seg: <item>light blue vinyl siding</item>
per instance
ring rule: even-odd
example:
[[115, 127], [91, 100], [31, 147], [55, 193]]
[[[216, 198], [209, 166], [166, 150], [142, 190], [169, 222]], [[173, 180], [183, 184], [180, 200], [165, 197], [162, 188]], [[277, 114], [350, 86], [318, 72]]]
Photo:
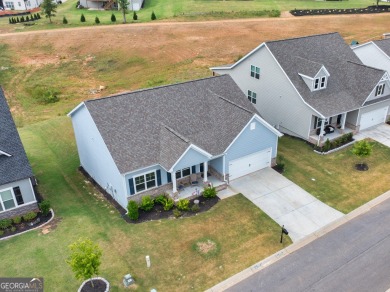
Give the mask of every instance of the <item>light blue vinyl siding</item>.
[[[126, 208], [127, 204], [127, 199], [124, 186], [123, 177], [120, 173], [97, 128], [88, 110], [85, 106], [82, 106], [71, 115], [81, 165], [102, 188], [107, 190], [107, 191], [122, 207]], [[106, 189], [109, 184], [113, 188]]]
[[209, 160], [206, 156], [193, 149], [189, 149], [189, 150], [180, 160], [176, 165], [174, 168], [174, 172], [175, 171], [188, 167], [202, 163]]
[[161, 172], [161, 185], [167, 184], [168, 183], [167, 178], [167, 172], [159, 165], [153, 165], [155, 166], [151, 166], [132, 172], [125, 175], [126, 189], [127, 195], [130, 195], [129, 179], [131, 179], [140, 175], [152, 172], [158, 170], [162, 171]]
[[256, 123], [255, 129], [250, 131], [250, 124], [247, 126], [235, 142], [231, 146], [228, 150], [226, 154], [225, 169], [227, 174], [228, 170], [229, 161], [263, 150], [272, 147], [272, 158], [276, 157], [277, 152], [277, 148], [278, 136], [266, 127], [261, 123], [256, 120], [252, 120]]
[[[24, 204], [30, 203], [36, 201], [35, 195], [33, 191], [31, 182], [29, 178], [22, 180], [2, 185], [0, 185], [0, 191], [6, 189], [12, 188], [19, 187], [23, 198]], [[22, 204], [20, 207], [23, 206]]]
[[224, 173], [223, 170], [223, 156], [222, 156], [220, 157], [219, 157], [210, 161], [209, 160], [209, 165], [213, 167], [214, 169], [222, 175]]

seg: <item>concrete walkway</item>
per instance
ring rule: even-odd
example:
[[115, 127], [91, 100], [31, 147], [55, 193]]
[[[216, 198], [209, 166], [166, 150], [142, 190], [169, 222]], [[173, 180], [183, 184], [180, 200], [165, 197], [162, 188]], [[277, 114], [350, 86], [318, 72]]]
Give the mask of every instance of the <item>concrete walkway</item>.
[[364, 130], [354, 135], [355, 140], [360, 140], [368, 138], [370, 138], [389, 147], [390, 147], [390, 125], [384, 124], [368, 129]]
[[231, 181], [229, 187], [234, 193], [241, 193], [262, 210], [280, 225], [284, 225], [288, 231], [290, 237], [294, 242], [303, 238], [343, 216], [344, 214], [332, 208], [318, 200], [307, 192], [271, 168], [267, 168]]

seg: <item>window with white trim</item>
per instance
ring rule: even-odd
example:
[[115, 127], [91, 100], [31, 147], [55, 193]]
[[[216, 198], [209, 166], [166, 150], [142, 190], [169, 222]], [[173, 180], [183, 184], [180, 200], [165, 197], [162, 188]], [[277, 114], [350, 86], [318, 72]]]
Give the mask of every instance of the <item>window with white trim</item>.
[[254, 79], [259, 79], [260, 75], [260, 68], [256, 66], [252, 65], [251, 66], [251, 77], [256, 78]]
[[175, 176], [176, 174], [176, 179], [182, 178], [190, 175], [191, 174], [191, 170], [189, 166], [188, 168], [184, 168], [180, 170], [176, 171]]
[[383, 83], [384, 84], [379, 84], [376, 88], [375, 96], [380, 96], [384, 94], [385, 84]]
[[248, 96], [247, 94], [248, 99], [251, 103], [256, 104], [256, 101], [257, 95], [254, 91], [248, 90]]
[[7, 8], [14, 10], [14, 3], [12, 2], [5, 2], [6, 9]]
[[[316, 118], [315, 124], [315, 128], [320, 128], [321, 126], [322, 121], [323, 119], [316, 117], [315, 120]], [[329, 125], [327, 124], [331, 124], [332, 120], [332, 117], [328, 119], [324, 119], [324, 126]]]
[[16, 206], [16, 205], [13, 194], [12, 189], [6, 189], [8, 190], [4, 190], [0, 191], [0, 212], [3, 211], [17, 207]]
[[314, 80], [314, 84], [313, 86], [314, 90], [317, 90], [322, 89], [326, 87], [327, 81], [326, 76], [322, 76], [324, 77], [315, 78]]
[[135, 189], [137, 193], [142, 191], [156, 187], [156, 174], [154, 170], [153, 172], [147, 173], [140, 176], [134, 178]]

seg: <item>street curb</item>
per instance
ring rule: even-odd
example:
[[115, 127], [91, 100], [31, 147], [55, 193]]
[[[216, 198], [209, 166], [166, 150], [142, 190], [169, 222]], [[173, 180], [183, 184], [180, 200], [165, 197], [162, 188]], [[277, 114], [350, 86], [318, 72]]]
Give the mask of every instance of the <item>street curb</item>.
[[388, 199], [390, 199], [390, 190], [386, 192], [338, 219], [321, 228], [315, 232], [296, 242], [272, 255], [255, 264], [244, 270], [221, 282], [205, 291], [208, 292], [217, 292], [225, 290], [253, 275], [257, 272], [278, 261], [288, 255], [296, 251], [333, 230], [353, 219], [369, 211], [374, 207]]

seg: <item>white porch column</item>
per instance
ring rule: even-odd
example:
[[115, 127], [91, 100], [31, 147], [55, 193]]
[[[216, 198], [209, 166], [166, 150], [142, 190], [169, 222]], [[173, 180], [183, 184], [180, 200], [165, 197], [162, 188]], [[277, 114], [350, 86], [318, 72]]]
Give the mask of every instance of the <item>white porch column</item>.
[[320, 133], [320, 137], [323, 137], [324, 133], [325, 119], [321, 119], [321, 126]]
[[207, 182], [208, 180], [207, 176], [208, 168], [208, 162], [206, 162], [208, 161], [204, 162], [204, 182]]
[[344, 130], [345, 129], [346, 117], [347, 113], [343, 113], [341, 119], [341, 130]]
[[177, 192], [177, 184], [175, 172], [173, 171], [171, 174], [172, 184], [173, 182], [173, 189], [172, 187], [173, 193], [175, 193]]

